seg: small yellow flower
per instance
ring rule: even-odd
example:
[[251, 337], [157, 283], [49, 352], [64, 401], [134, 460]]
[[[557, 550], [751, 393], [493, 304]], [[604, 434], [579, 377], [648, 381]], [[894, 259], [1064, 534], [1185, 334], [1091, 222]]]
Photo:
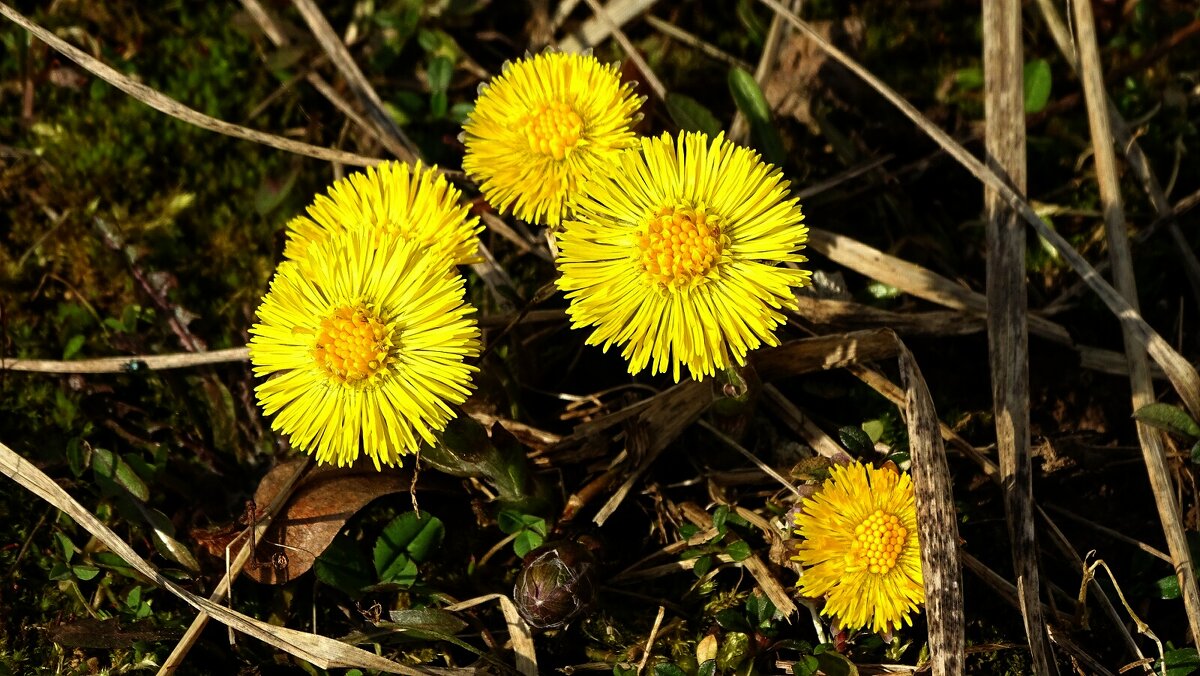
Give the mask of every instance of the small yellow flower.
[[823, 614], [837, 617], [842, 627], [851, 630], [867, 627], [878, 633], [898, 629], [902, 623], [911, 625], [910, 615], [925, 601], [917, 528], [916, 506], [911, 478], [906, 474], [856, 463], [848, 466], [835, 466], [818, 493], [804, 500], [795, 519], [796, 533], [803, 538], [796, 558], [804, 568], [798, 585], [805, 596], [827, 598]]
[[251, 329], [250, 356], [255, 376], [272, 376], [255, 389], [266, 414], [275, 416], [271, 427], [290, 436], [293, 446], [315, 455], [319, 463], [351, 464], [363, 452], [379, 467], [398, 463], [402, 455], [416, 452], [422, 442], [434, 443], [434, 436], [456, 413], [450, 406], [462, 403], [468, 396], [475, 367], [463, 361], [480, 353], [479, 331], [464, 298], [464, 279], [446, 273], [446, 261], [423, 250], [423, 245], [393, 233], [355, 230], [309, 244], [303, 259], [282, 262], [258, 311], [259, 322]]
[[630, 84], [621, 84], [615, 64], [605, 66], [590, 55], [547, 52], [506, 64], [502, 73], [481, 89], [473, 111], [463, 127], [466, 152], [462, 168], [478, 183], [487, 200], [500, 211], [513, 211], [520, 219], [539, 224], [557, 226], [564, 216], [566, 201], [581, 179], [611, 163], [619, 150], [634, 145], [635, 139], [630, 127], [640, 118], [634, 116], [641, 103]]
[[671, 371], [676, 382], [684, 365], [696, 379], [744, 362], [748, 352], [761, 344], [778, 345], [773, 329], [786, 320], [781, 310], [795, 308], [794, 288], [807, 284], [810, 272], [777, 265], [806, 261], [799, 252], [808, 235], [797, 200], [787, 199], [788, 184], [779, 170], [761, 161], [759, 155], [719, 136], [711, 140], [703, 134], [683, 133], [674, 141], [669, 135], [641, 140], [640, 147], [622, 152], [611, 172], [590, 176], [573, 200], [574, 220], [568, 220], [557, 239], [560, 250], [558, 286], [567, 292], [573, 327], [596, 326], [587, 343], [620, 346], [632, 374], [652, 365], [652, 373]]
[[468, 207], [459, 203], [461, 193], [435, 167], [423, 168], [419, 161], [414, 167], [399, 162], [389, 161], [352, 174], [334, 183], [325, 195], [318, 195], [307, 210], [307, 216], [298, 216], [289, 222], [284, 256], [290, 259], [302, 258], [308, 246], [353, 230], [375, 230], [393, 232], [419, 243], [435, 255], [455, 264], [479, 262], [477, 234], [482, 230], [477, 217], [468, 217]]

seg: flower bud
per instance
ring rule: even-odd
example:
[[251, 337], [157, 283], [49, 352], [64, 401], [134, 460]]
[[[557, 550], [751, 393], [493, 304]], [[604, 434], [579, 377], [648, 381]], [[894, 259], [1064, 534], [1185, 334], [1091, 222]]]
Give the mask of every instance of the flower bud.
[[527, 554], [515, 583], [513, 594], [515, 604], [522, 617], [533, 627], [541, 629], [562, 627], [577, 617], [593, 603], [596, 593], [594, 581], [596, 562], [593, 552], [579, 542], [557, 541], [542, 545]]

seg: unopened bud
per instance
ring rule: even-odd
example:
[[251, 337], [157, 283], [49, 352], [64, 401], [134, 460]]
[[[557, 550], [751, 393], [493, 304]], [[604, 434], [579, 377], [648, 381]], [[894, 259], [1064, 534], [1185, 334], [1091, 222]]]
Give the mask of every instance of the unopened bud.
[[596, 562], [591, 550], [577, 542], [558, 541], [545, 544], [527, 554], [515, 583], [513, 595], [515, 604], [522, 617], [533, 627], [542, 629], [562, 627], [577, 617], [593, 603], [596, 593], [594, 581]]

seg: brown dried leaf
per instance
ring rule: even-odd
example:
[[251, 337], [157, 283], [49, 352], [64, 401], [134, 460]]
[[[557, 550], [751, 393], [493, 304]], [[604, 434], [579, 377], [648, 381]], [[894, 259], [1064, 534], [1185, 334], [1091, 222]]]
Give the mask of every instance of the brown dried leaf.
[[[386, 468], [378, 472], [369, 461], [361, 461], [349, 467], [321, 466], [315, 468], [300, 482], [283, 512], [268, 529], [243, 573], [256, 581], [268, 584], [283, 584], [307, 572], [317, 558], [329, 545], [348, 519], [372, 501], [381, 496], [410, 490], [413, 479], [411, 469]], [[300, 458], [275, 466], [262, 480], [254, 496], [255, 504], [262, 506], [268, 505], [284, 483], [306, 459]]]

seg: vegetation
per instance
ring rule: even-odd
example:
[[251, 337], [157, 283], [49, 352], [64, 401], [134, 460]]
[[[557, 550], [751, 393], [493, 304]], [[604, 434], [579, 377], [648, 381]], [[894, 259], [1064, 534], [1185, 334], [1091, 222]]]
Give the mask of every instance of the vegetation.
[[[513, 673], [528, 651], [495, 595], [551, 593], [543, 615], [527, 616], [541, 673], [876, 673], [929, 660], [925, 614], [889, 636], [831, 628], [818, 600], [800, 598], [791, 529], [799, 497], [759, 468], [765, 464], [802, 495], [811, 495], [842, 456], [910, 470], [913, 450], [905, 410], [879, 392], [902, 380], [894, 358], [842, 367], [727, 370], [699, 385], [667, 375], [628, 375], [618, 349], [603, 353], [570, 327], [544, 231], [493, 209], [464, 175], [461, 131], [480, 87], [508, 61], [579, 33], [594, 17], [584, 2], [553, 27], [559, 3], [380, 0], [320, 4], [417, 154], [449, 171], [476, 215], [485, 216], [488, 261], [467, 270], [467, 299], [478, 308], [484, 347], [475, 393], [437, 446], [401, 469], [308, 470], [286, 517], [264, 535], [234, 588], [233, 609], [270, 623], [345, 640], [406, 665]], [[784, 341], [867, 329], [894, 328], [920, 367], [940, 420], [957, 436], [946, 443], [961, 550], [979, 563], [962, 570], [968, 673], [1032, 674], [1023, 618], [1006, 586], [1015, 579], [1003, 494], [985, 468], [998, 461], [984, 313], [937, 290], [937, 275], [960, 292], [986, 292], [986, 241], [982, 186], [875, 92], [797, 32], [786, 33], [763, 84], [754, 79], [774, 14], [760, 2], [658, 2], [623, 25], [625, 33], [667, 90], [661, 97], [615, 39], [593, 48], [646, 98], [636, 133], [742, 129], [735, 137], [783, 168], [812, 228], [863, 243], [922, 269], [849, 261], [815, 233], [805, 254], [815, 282], [777, 335]], [[208, 351], [243, 346], [285, 245], [284, 226], [335, 179], [355, 169], [208, 132], [138, 103], [6, 21], [0, 46], [0, 358], [63, 360]], [[1034, 500], [1044, 601], [1059, 669], [1115, 673], [1130, 663], [1180, 676], [1200, 668], [1166, 543], [1138, 443], [1120, 324], [1049, 242], [1031, 233], [1025, 255], [1029, 308], [1040, 316], [1029, 343]], [[135, 360], [121, 373], [0, 372], [0, 441], [49, 476], [171, 580], [206, 598], [226, 573], [226, 550], [303, 463], [257, 407], [250, 364], [237, 360], [184, 369], [150, 369]], [[306, 79], [315, 72], [360, 112], [366, 111], [289, 2], [266, 3], [288, 44], [277, 48], [244, 7], [258, 3], [24, 2], [14, 9], [124, 74], [213, 117], [319, 146], [390, 159], [378, 132], [351, 121]], [[64, 513], [5, 479], [0, 501], [0, 674], [155, 671], [197, 616], [188, 604], [148, 580]], [[1095, 3], [1106, 87], [1179, 214], [1174, 236], [1123, 163], [1121, 181], [1143, 318], [1192, 364], [1200, 353], [1200, 290], [1182, 253], [1200, 246], [1194, 207], [1200, 182], [1200, 14], [1191, 2]], [[978, 156], [982, 156], [984, 80], [978, 3], [805, 2], [802, 16]], [[1037, 5], [1023, 8], [1029, 203], [1094, 266], [1109, 258], [1081, 82], [1056, 47]], [[1175, 502], [1200, 556], [1199, 429], [1166, 379], [1154, 381], [1159, 403], [1137, 418], [1165, 431]], [[312, 664], [209, 622], [178, 673], [328, 673]], [[1082, 560], [1107, 563], [1081, 603]], [[779, 590], [798, 608], [780, 609]]]

